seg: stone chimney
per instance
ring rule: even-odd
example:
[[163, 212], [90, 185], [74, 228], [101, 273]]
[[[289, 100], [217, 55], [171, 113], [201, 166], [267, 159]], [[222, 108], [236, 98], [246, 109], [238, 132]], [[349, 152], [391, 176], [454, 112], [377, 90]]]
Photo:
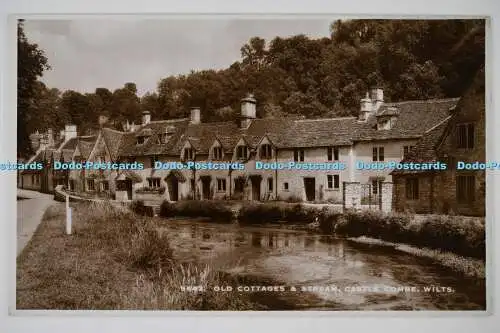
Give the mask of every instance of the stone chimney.
[[29, 136], [31, 144], [31, 149], [32, 147], [33, 151], [38, 151], [38, 150], [40, 146], [41, 134], [40, 136], [38, 129], [37, 131], [33, 133]]
[[367, 92], [365, 98], [361, 99], [361, 103], [359, 116], [359, 120], [362, 121], [366, 121], [373, 110], [373, 104], [368, 92]]
[[371, 90], [371, 98], [373, 105], [373, 112], [377, 112], [380, 107], [383, 103], [384, 102], [384, 98], [383, 89], [379, 87], [373, 87]]
[[248, 94], [246, 97], [241, 100], [241, 128], [247, 128], [251, 125], [252, 120], [256, 118], [256, 100], [253, 95], [254, 94]]
[[53, 131], [50, 127], [47, 131], [47, 138], [48, 142], [47, 143], [49, 147], [53, 147], [54, 145], [54, 138]]
[[142, 116], [142, 125], [146, 125], [150, 123], [151, 121], [151, 115], [149, 111], [143, 111]]
[[64, 131], [64, 141], [66, 142], [71, 139], [77, 137], [77, 129], [76, 125], [66, 125]]
[[192, 107], [190, 113], [190, 123], [193, 124], [198, 124], [201, 122], [200, 109], [199, 107]]

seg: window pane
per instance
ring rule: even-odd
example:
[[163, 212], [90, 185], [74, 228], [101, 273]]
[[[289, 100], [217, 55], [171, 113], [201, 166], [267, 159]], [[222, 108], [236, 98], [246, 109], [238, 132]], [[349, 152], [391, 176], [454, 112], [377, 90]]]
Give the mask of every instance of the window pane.
[[470, 149], [474, 148], [474, 126], [473, 124], [469, 124], [468, 127], [467, 134], [467, 147]]

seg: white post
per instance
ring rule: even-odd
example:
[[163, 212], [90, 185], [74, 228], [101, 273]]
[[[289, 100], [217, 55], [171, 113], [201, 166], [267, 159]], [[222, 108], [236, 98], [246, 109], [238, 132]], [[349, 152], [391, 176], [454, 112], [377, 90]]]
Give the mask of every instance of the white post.
[[66, 231], [67, 235], [70, 235], [72, 230], [71, 225], [72, 221], [71, 220], [71, 208], [69, 205], [69, 195], [66, 195]]

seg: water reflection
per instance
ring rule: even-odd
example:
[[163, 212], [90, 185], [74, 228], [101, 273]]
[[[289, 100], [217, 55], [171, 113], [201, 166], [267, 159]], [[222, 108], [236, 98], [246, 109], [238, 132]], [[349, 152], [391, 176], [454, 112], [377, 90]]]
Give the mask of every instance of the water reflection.
[[[368, 310], [399, 309], [421, 309], [425, 310], [448, 309], [464, 310], [485, 308], [485, 288], [484, 281], [472, 281], [459, 277], [426, 259], [419, 258], [397, 252], [390, 248], [354, 243], [328, 236], [288, 230], [202, 223], [172, 222], [167, 225], [175, 255], [183, 260], [202, 261], [211, 261], [222, 267], [227, 267], [240, 274], [247, 274], [273, 278], [284, 283], [300, 287], [336, 285], [342, 290], [357, 287], [374, 287], [368, 291], [335, 293], [315, 291], [322, 303], [306, 305], [325, 307], [342, 304], [342, 309], [364, 309]], [[374, 292], [378, 288], [387, 288], [392, 287], [416, 287], [420, 292]], [[424, 288], [429, 286], [453, 288], [454, 292], [439, 292], [437, 287], [431, 292], [424, 292]]]

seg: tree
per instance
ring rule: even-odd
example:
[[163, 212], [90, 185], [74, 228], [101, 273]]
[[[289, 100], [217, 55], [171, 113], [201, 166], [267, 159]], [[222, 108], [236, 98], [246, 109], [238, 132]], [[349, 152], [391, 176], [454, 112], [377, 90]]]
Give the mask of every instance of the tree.
[[43, 51], [39, 49], [38, 45], [29, 42], [24, 32], [23, 20], [19, 20], [17, 27], [18, 67], [17, 71], [18, 81], [17, 89], [18, 127], [17, 133], [18, 155], [21, 157], [28, 157], [32, 152], [30, 144], [29, 135], [35, 128], [35, 124], [31, 121], [34, 117], [33, 112], [34, 99], [37, 87], [37, 79], [43, 75], [43, 71], [49, 69], [48, 61]]

